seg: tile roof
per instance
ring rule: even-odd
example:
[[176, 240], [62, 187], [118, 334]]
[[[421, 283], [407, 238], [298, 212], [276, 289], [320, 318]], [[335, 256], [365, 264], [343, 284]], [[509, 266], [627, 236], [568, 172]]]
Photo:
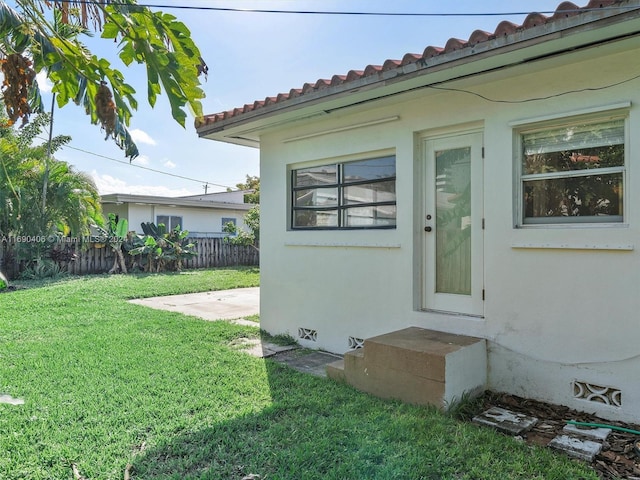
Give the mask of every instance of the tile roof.
[[330, 79], [320, 79], [313, 83], [306, 83], [300, 88], [291, 89], [288, 93], [281, 93], [276, 96], [265, 98], [232, 110], [214, 114], [206, 115], [195, 123], [197, 128], [213, 124], [272, 105], [279, 103], [330, 87], [342, 85], [391, 70], [400, 68], [455, 51], [470, 47], [502, 37], [580, 14], [626, 2], [626, 0], [590, 0], [586, 6], [580, 7], [569, 1], [565, 1], [559, 4], [553, 15], [547, 16], [536, 12], [528, 14], [521, 26], [506, 20], [499, 23], [493, 33], [475, 29], [467, 41], [455, 38], [450, 38], [443, 47], [429, 46], [420, 54], [407, 53], [401, 60], [388, 59], [381, 65], [368, 65], [362, 70], [351, 70], [345, 75], [335, 75]]

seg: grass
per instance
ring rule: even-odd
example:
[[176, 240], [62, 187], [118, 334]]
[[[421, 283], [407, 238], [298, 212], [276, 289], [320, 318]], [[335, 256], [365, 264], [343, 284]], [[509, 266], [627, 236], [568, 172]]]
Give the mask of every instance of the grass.
[[251, 357], [233, 348], [235, 339], [260, 335], [259, 327], [205, 321], [175, 313], [153, 310], [126, 302], [128, 298], [256, 285], [259, 277], [255, 269], [226, 269], [178, 274], [90, 277], [45, 283], [23, 283], [27, 288], [0, 295], [0, 392], [25, 399], [25, 405], [0, 405], [0, 478], [8, 480], [72, 479], [72, 463], [86, 479], [122, 479], [127, 464], [131, 464], [131, 479], [239, 479], [253, 472], [264, 479], [593, 479], [598, 478], [586, 465], [455, 419], [432, 410], [379, 400], [340, 384], [296, 372], [274, 362]]

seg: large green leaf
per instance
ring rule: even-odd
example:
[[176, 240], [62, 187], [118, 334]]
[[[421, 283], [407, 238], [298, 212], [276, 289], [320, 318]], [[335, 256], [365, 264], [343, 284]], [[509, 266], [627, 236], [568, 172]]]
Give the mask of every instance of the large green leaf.
[[[148, 82], [147, 95], [150, 106], [154, 106], [158, 95], [164, 91], [170, 103], [172, 117], [184, 128], [187, 115], [187, 106], [197, 118], [203, 115], [200, 100], [205, 96], [198, 78], [201, 61], [200, 52], [192, 40], [188, 28], [173, 16], [137, 5], [131, 0], [118, 1], [97, 1], [44, 2], [36, 0], [15, 0], [18, 6], [15, 10], [0, 1], [0, 48], [5, 52], [27, 52], [32, 58], [36, 72], [45, 72], [52, 83], [59, 108], [72, 101], [83, 106], [93, 123], [97, 123], [95, 94], [101, 82], [106, 82], [112, 92], [117, 111], [117, 128], [113, 135], [114, 140], [131, 157], [137, 156], [137, 149], [126, 129], [138, 104], [132, 87], [126, 83], [124, 75], [112, 67], [107, 60], [93, 55], [79, 38], [90, 33], [86, 28], [92, 21], [95, 28], [101, 28], [101, 37], [107, 41], [117, 40], [118, 54], [126, 66], [134, 62], [146, 64]], [[36, 108], [42, 109], [38, 85], [34, 84], [30, 102]], [[53, 8], [54, 16], [45, 16], [45, 7]]]

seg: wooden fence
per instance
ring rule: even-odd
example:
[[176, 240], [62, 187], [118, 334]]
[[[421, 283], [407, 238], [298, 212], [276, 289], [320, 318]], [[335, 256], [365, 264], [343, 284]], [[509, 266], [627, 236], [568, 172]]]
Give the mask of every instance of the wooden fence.
[[[103, 244], [87, 242], [68, 243], [56, 243], [49, 255], [62, 269], [73, 275], [80, 275], [106, 273], [113, 267], [115, 254], [111, 249]], [[192, 238], [196, 243], [197, 256], [190, 258], [183, 262], [183, 269], [208, 268], [247, 265], [259, 265], [259, 251], [249, 246], [239, 246], [228, 244], [221, 238]], [[0, 269], [10, 278], [17, 278], [26, 266], [24, 262], [19, 262], [16, 253], [16, 244], [11, 242], [3, 242], [0, 246]], [[128, 265], [134, 263], [134, 258], [124, 254]]]

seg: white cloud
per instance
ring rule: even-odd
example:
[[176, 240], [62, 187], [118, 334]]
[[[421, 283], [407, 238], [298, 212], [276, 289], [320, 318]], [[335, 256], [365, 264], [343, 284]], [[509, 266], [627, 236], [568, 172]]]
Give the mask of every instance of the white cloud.
[[156, 141], [148, 134], [144, 131], [140, 129], [134, 129], [129, 131], [132, 138], [136, 143], [141, 143], [151, 145], [156, 145]]
[[124, 180], [106, 174], [100, 175], [94, 170], [91, 174], [98, 188], [99, 193], [103, 195], [115, 193], [137, 195], [147, 195], [171, 197], [193, 195], [201, 193], [200, 189], [190, 190], [186, 188], [176, 189], [158, 185], [130, 185]]
[[148, 156], [144, 155], [140, 155], [134, 159], [133, 162], [134, 164], [142, 166], [147, 166], [150, 164], [150, 160]]
[[171, 169], [175, 168], [177, 165], [171, 161], [169, 160], [163, 163], [164, 166]]
[[42, 71], [36, 75], [36, 79], [41, 92], [43, 93], [47, 93], [51, 92], [52, 86], [53, 86], [46, 76], [46, 74]]

